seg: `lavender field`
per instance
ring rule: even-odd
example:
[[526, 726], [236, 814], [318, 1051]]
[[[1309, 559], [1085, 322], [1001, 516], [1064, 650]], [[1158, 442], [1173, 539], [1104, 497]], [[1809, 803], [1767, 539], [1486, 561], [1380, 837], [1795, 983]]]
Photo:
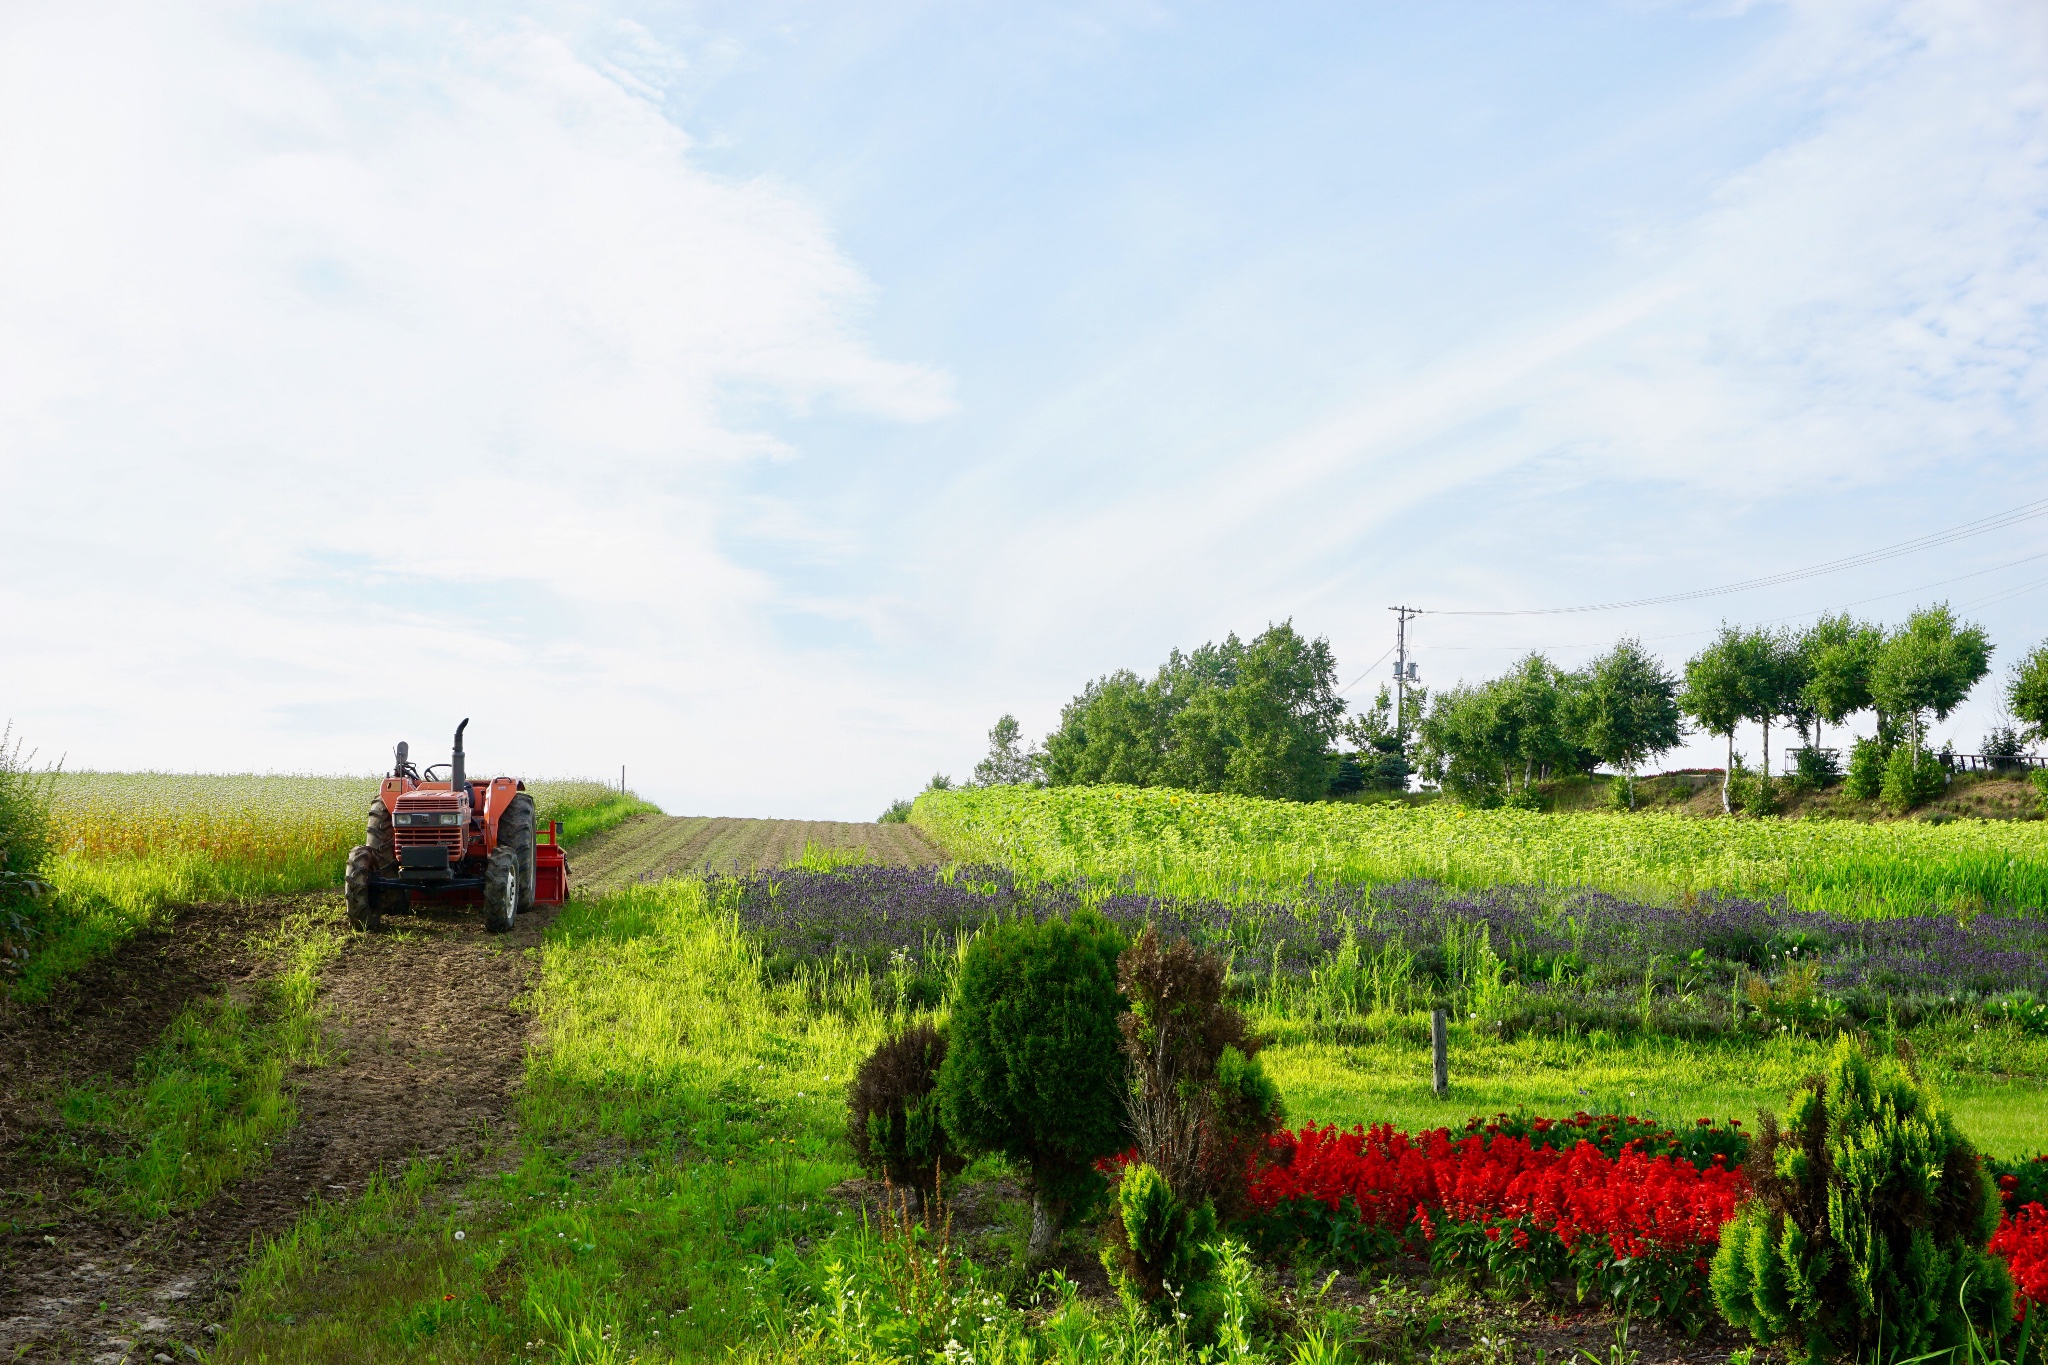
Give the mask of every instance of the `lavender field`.
[[1074, 881], [1024, 883], [1002, 868], [913, 869], [866, 866], [824, 871], [795, 870], [725, 879], [721, 891], [775, 974], [873, 975], [882, 991], [903, 993], [919, 1004], [938, 1004], [961, 945], [978, 927], [1001, 916], [1066, 914], [1087, 905], [1130, 930], [1148, 922], [1228, 953], [1239, 987], [1269, 1009], [1324, 1020], [1392, 1018], [1443, 1003], [1497, 1035], [1602, 1031], [1695, 1035], [1734, 1032], [1832, 1032], [1838, 1025], [1907, 1027], [1947, 1015], [2048, 1033], [2048, 919], [2011, 914], [1909, 915], [1875, 919], [1791, 909], [1784, 901], [1703, 895], [1659, 905], [1601, 892], [1512, 887], [1467, 891], [1418, 880], [1375, 886], [1309, 884], [1285, 899], [1233, 903], [1156, 895]]

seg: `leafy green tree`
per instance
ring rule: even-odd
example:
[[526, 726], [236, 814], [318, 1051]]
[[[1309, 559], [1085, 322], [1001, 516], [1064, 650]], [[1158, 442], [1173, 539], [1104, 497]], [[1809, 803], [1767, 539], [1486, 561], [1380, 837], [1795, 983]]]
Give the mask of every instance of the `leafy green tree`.
[[1845, 613], [1822, 616], [1798, 636], [1798, 647], [1803, 659], [1805, 677], [1800, 706], [1813, 723], [1815, 748], [1821, 746], [1820, 724], [1843, 725], [1850, 716], [1875, 705], [1870, 688], [1871, 675], [1885, 636], [1881, 626], [1858, 622]]
[[2006, 699], [2008, 709], [2021, 724], [2021, 739], [2028, 744], [2048, 740], [2048, 641], [2038, 644], [2013, 666], [2007, 686]]
[[938, 1092], [945, 1127], [962, 1151], [1000, 1151], [1028, 1170], [1034, 1199], [1028, 1258], [1036, 1263], [1048, 1256], [1066, 1219], [1102, 1189], [1092, 1163], [1123, 1145], [1125, 1067], [1118, 1019], [1126, 1006], [1117, 984], [1117, 959], [1125, 944], [1120, 934], [1097, 913], [1081, 909], [1069, 920], [1013, 921], [986, 928], [975, 937], [962, 960]]
[[1499, 693], [1486, 685], [1461, 684], [1435, 694], [1419, 725], [1417, 751], [1423, 775], [1465, 805], [1484, 807], [1498, 805], [1505, 787], [1510, 748], [1508, 730], [1499, 713]]
[[1916, 764], [1925, 730], [1924, 715], [1931, 711], [1937, 721], [1946, 719], [1988, 672], [1992, 647], [1982, 627], [1959, 623], [1945, 603], [1915, 611], [1901, 628], [1887, 637], [1877, 656], [1871, 678], [1871, 694], [1880, 709], [1906, 721]]
[[1220, 697], [1226, 726], [1235, 740], [1224, 760], [1222, 790], [1245, 796], [1316, 800], [1326, 795], [1336, 766], [1330, 752], [1343, 716], [1343, 698], [1337, 697], [1337, 662], [1327, 641], [1306, 641], [1289, 622], [1281, 622], [1259, 635], [1244, 652], [1232, 685], [1203, 695]]
[[1285, 621], [1245, 644], [1234, 635], [1184, 655], [1176, 649], [1149, 684], [1127, 670], [1096, 681], [1063, 711], [1061, 728], [1046, 740], [1046, 774], [1053, 785], [1119, 782], [1308, 800], [1326, 796], [1336, 764], [1329, 751], [1338, 733], [1345, 705], [1336, 694], [1335, 661], [1326, 639], [1305, 640]]
[[1795, 637], [1783, 631], [1758, 628], [1750, 633], [1754, 672], [1751, 679], [1751, 696], [1747, 718], [1759, 724], [1762, 732], [1762, 764], [1761, 781], [1766, 800], [1770, 800], [1770, 730], [1773, 722], [1780, 719], [1796, 719], [1803, 714], [1803, 695], [1807, 679], [1805, 658]]
[[1043, 784], [1043, 755], [1039, 750], [1020, 747], [1021, 729], [1014, 715], [1004, 714], [988, 734], [990, 748], [987, 756], [975, 767], [974, 780], [976, 786], [1015, 785], [1038, 786]]
[[1749, 632], [1723, 622], [1715, 641], [1689, 660], [1685, 668], [1684, 683], [1678, 699], [1681, 710], [1711, 734], [1723, 736], [1727, 743], [1727, 761], [1721, 795], [1724, 813], [1732, 813], [1729, 783], [1735, 769], [1734, 738], [1736, 727], [1756, 709], [1754, 677], [1764, 668], [1768, 645]]
[[1624, 776], [1630, 809], [1634, 809], [1634, 780], [1640, 765], [1678, 745], [1684, 735], [1676, 679], [1634, 639], [1624, 638], [1608, 653], [1591, 661], [1582, 672], [1583, 686], [1579, 689], [1574, 726], [1580, 743]]
[[1576, 767], [1577, 752], [1569, 737], [1566, 723], [1573, 683], [1542, 654], [1533, 652], [1519, 660], [1506, 675], [1487, 684], [1493, 695], [1504, 764], [1519, 764], [1522, 770], [1521, 790], [1527, 794], [1540, 770], [1565, 771]]
[[1052, 786], [1111, 784], [1154, 785], [1163, 755], [1164, 737], [1156, 695], [1134, 672], [1123, 669], [1091, 683], [1063, 709], [1061, 727], [1046, 738], [1045, 768]]
[[1963, 1348], [1973, 1330], [1986, 1340], [2011, 1323], [2013, 1288], [2004, 1263], [1984, 1250], [2000, 1216], [1998, 1198], [1975, 1151], [1943, 1108], [1897, 1060], [1874, 1061], [1846, 1036], [1838, 1042], [1825, 1071], [1794, 1091], [1782, 1128], [1768, 1112], [1745, 1164], [1755, 1193], [1723, 1229], [1710, 1274], [1711, 1291], [1725, 1317], [1763, 1341], [1783, 1343], [1796, 1361], [1906, 1361]]

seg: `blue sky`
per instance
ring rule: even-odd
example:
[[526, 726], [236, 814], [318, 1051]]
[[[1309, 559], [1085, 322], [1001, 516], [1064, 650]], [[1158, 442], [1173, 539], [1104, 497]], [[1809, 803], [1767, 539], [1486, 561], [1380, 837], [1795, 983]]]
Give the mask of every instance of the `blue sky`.
[[[1333, 641], [1348, 682], [1392, 644], [1390, 603], [1442, 609], [1559, 606], [1679, 592], [1852, 554], [2046, 496], [2048, 14], [2035, 4], [1815, 4], [1073, 5], [12, 5], [0, 19], [0, 499], [5, 711], [32, 743], [79, 766], [365, 771], [401, 736], [430, 748], [464, 714], [480, 761], [538, 774], [616, 771], [676, 812], [866, 818], [937, 769], [964, 774], [1003, 711], [1041, 734], [1087, 678], [1280, 618]], [[1791, 619], [1848, 603], [1885, 619], [1945, 596], [1992, 630], [2002, 665], [2048, 633], [2048, 561], [2047, 519], [1883, 565], [1734, 597], [1564, 618], [1423, 617], [1414, 638], [1427, 682], [1487, 676], [1534, 647], [1571, 666], [1628, 632], [1682, 663], [1721, 620]], [[1999, 710], [1991, 683], [1937, 734], [1970, 749]]]

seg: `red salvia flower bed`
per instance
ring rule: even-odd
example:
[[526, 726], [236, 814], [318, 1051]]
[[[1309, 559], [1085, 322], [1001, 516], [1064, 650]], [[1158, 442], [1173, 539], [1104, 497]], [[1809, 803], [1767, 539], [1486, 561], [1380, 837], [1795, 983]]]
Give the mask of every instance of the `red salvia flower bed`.
[[2034, 1308], [2048, 1305], [2048, 1208], [2040, 1203], [2031, 1203], [2002, 1218], [1989, 1249], [2008, 1263], [2018, 1294], [2015, 1316], [2024, 1316]]
[[1576, 1279], [1580, 1290], [1630, 1300], [1637, 1310], [1695, 1323], [1707, 1314], [1706, 1271], [1723, 1224], [1748, 1192], [1747, 1180], [1718, 1153], [1703, 1167], [1631, 1140], [1611, 1156], [1592, 1140], [1556, 1147], [1539, 1138], [1481, 1131], [1455, 1136], [1443, 1128], [1410, 1135], [1387, 1125], [1348, 1131], [1310, 1125], [1298, 1132], [1277, 1134], [1251, 1176], [1251, 1198], [1262, 1239], [1281, 1244], [1307, 1244], [1336, 1259], [1366, 1261], [1404, 1248], [1425, 1251], [1437, 1265], [1540, 1291], [1560, 1279]]

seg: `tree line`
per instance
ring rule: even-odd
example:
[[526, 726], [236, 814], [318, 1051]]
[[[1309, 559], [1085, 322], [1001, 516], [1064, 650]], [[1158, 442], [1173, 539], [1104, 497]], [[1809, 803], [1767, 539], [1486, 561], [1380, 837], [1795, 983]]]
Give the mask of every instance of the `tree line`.
[[[1726, 741], [1722, 807], [1761, 813], [1773, 808], [1783, 784], [1770, 777], [1772, 728], [1798, 735], [1789, 781], [1817, 786], [1845, 776], [1851, 795], [1911, 806], [1937, 793], [1946, 773], [1926, 744], [1929, 722], [1946, 720], [1988, 674], [1994, 647], [1982, 628], [1937, 603], [1892, 626], [1834, 613], [1800, 630], [1722, 624], [1715, 638], [1675, 672], [1631, 637], [1576, 670], [1561, 669], [1540, 651], [1528, 654], [1499, 677], [1436, 692], [1411, 686], [1399, 703], [1384, 686], [1371, 704], [1348, 714], [1328, 640], [1304, 637], [1286, 620], [1243, 642], [1235, 633], [1186, 653], [1175, 648], [1149, 679], [1125, 668], [1093, 680], [1062, 709], [1060, 724], [1039, 746], [1026, 747], [1016, 718], [1005, 715], [989, 733], [990, 751], [975, 770], [975, 784], [1160, 786], [1297, 800], [1406, 789], [1416, 775], [1469, 805], [1534, 805], [1536, 782], [1605, 766], [1620, 775], [1615, 799], [1633, 807], [1635, 776], [1697, 731]], [[2004, 693], [2011, 720], [1985, 737], [1986, 753], [2014, 757], [2048, 736], [2048, 641], [2013, 665]], [[1874, 733], [1854, 740], [1846, 767], [1825, 738], [1868, 711]], [[1734, 741], [1745, 724], [1761, 731], [1761, 770], [1751, 771]], [[907, 800], [883, 818], [904, 818]]]

